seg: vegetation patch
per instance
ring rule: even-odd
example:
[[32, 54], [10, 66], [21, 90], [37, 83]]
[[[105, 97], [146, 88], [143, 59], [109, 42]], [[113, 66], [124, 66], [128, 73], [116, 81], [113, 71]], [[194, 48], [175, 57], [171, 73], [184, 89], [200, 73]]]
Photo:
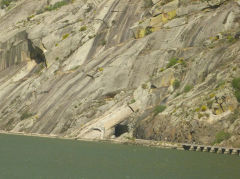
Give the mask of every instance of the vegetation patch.
[[101, 40], [100, 44], [103, 46], [105, 46], [107, 42], [104, 38], [103, 40]]
[[145, 36], [149, 35], [150, 34], [154, 31], [153, 27], [149, 26], [145, 28]]
[[164, 105], [158, 105], [160, 106], [156, 106], [154, 109], [154, 114], [155, 116], [160, 113], [164, 111], [166, 108], [166, 106]]
[[91, 39], [95, 37], [97, 35], [89, 35], [88, 38]]
[[86, 31], [87, 30], [87, 26], [82, 26], [80, 29], [80, 31]]
[[220, 143], [225, 140], [229, 139], [231, 136], [231, 134], [223, 131], [220, 131], [216, 134], [214, 144], [216, 144]]
[[61, 7], [73, 2], [73, 0], [63, 0], [58, 2], [57, 2], [54, 4], [46, 7], [45, 10], [50, 11], [55, 10], [61, 8]]
[[238, 108], [234, 110], [234, 112], [229, 119], [231, 123], [234, 123], [236, 119], [237, 120], [239, 118], [240, 114], [240, 112]]
[[27, 17], [27, 20], [30, 21], [31, 19], [35, 17], [34, 13], [33, 15]]
[[240, 104], [240, 91], [238, 90], [239, 91], [235, 91], [235, 96]]
[[136, 102], [136, 101], [137, 100], [133, 99], [127, 104], [132, 104]]
[[69, 34], [66, 34], [62, 36], [62, 40], [66, 40], [64, 39], [68, 38]]
[[181, 58], [178, 60], [178, 63], [182, 65], [183, 67], [187, 67], [187, 64], [185, 60]]
[[74, 71], [77, 70], [80, 66], [81, 65], [78, 65], [76, 66], [70, 70]]
[[232, 82], [232, 87], [234, 88], [235, 92], [235, 96], [240, 104], [240, 77], [238, 78], [234, 78]]
[[186, 93], [190, 91], [193, 87], [192, 85], [186, 85], [184, 88], [184, 92]]
[[28, 112], [30, 111], [26, 111], [21, 115], [20, 120], [23, 120], [33, 116], [35, 114]]
[[174, 80], [173, 85], [174, 89], [176, 89], [180, 87], [180, 81], [178, 80]]
[[167, 63], [167, 68], [169, 68], [177, 64], [178, 62], [178, 58], [174, 58], [176, 57], [170, 59], [168, 65]]
[[99, 72], [101, 72], [105, 69], [103, 67], [99, 67], [97, 70]]
[[227, 37], [227, 41], [230, 43], [234, 43], [236, 40], [232, 35], [228, 35]]
[[35, 70], [35, 74], [40, 74], [44, 68], [44, 63], [40, 63], [39, 66], [38, 64]]
[[207, 110], [207, 106], [203, 105], [202, 107], [201, 105], [201, 111], [203, 111], [203, 112]]
[[150, 8], [154, 5], [152, 0], [144, 0], [144, 8]]
[[210, 99], [214, 98], [216, 95], [215, 93], [211, 93], [209, 96]]
[[176, 10], [174, 10], [166, 13], [162, 13], [162, 22], [165, 23], [166, 23], [170, 20], [171, 20], [176, 17], [176, 14], [177, 16]]
[[148, 87], [148, 85], [146, 84], [142, 84], [141, 88], [142, 86], [142, 89], [147, 89]]
[[212, 109], [213, 102], [214, 101], [210, 100], [208, 101], [207, 102], [207, 107], [210, 109]]
[[224, 80], [220, 80], [217, 85], [216, 89], [218, 89], [224, 86], [225, 85], [225, 81]]
[[162, 68], [161, 67], [160, 72], [162, 72], [166, 69]]
[[198, 113], [198, 117], [200, 120], [203, 116], [204, 118], [204, 114], [200, 113]]
[[199, 112], [200, 110], [199, 106], [198, 108], [195, 109], [195, 112]]
[[3, 10], [4, 7], [8, 7], [11, 3], [12, 2], [17, 1], [15, 0], [2, 0], [1, 2], [0, 0], [0, 5]]
[[88, 14], [91, 10], [92, 12], [93, 6], [90, 4], [88, 4], [88, 6], [86, 10], [86, 11]]

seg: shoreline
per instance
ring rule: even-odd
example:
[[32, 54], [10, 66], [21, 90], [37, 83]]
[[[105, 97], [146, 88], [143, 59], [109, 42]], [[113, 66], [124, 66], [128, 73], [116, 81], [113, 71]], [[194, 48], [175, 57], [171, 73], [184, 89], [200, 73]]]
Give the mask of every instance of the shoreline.
[[147, 140], [141, 139], [136, 139], [132, 140], [128, 139], [123, 140], [115, 139], [94, 139], [78, 138], [72, 137], [74, 138], [69, 137], [65, 137], [56, 135], [42, 134], [32, 133], [16, 132], [12, 132], [0, 130], [0, 134], [13, 135], [26, 136], [33, 137], [37, 137], [53, 139], [58, 139], [71, 140], [87, 142], [107, 142], [117, 144], [122, 144], [129, 145], [127, 144], [135, 145], [139, 145], [149, 147], [167, 148], [176, 149], [181, 146], [181, 144], [175, 143], [166, 142], [160, 141]]
[[232, 148], [217, 146], [209, 146], [194, 144], [174, 143], [162, 141], [147, 140], [141, 139], [137, 139], [131, 140], [127, 139], [123, 140], [115, 139], [92, 139], [78, 138], [64, 137], [55, 135], [43, 134], [32, 133], [16, 132], [12, 132], [0, 130], [0, 134], [11, 135], [27, 136], [31, 137], [37, 137], [53, 139], [76, 140], [75, 141], [89, 142], [110, 143], [115, 144], [132, 145], [136, 145], [148, 147], [152, 147], [166, 149], [175, 149], [177, 150], [188, 151], [205, 152], [221, 154], [236, 155], [240, 156], [240, 148]]

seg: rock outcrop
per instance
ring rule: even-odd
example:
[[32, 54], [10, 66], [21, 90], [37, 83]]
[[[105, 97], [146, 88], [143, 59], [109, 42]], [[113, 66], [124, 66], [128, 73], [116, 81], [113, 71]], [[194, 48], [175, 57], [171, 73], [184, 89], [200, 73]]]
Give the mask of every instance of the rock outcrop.
[[7, 131], [45, 134], [84, 138], [96, 138], [100, 139], [117, 137], [130, 139], [137, 138], [189, 143], [212, 144], [240, 147], [240, 136], [239, 132], [240, 116], [239, 99], [232, 83], [233, 79], [238, 79], [240, 75], [240, 7], [238, 1], [230, 0], [211, 0], [207, 1], [179, 0], [170, 1], [132, 0], [70, 0], [56, 1], [18, 0], [1, 6], [0, 17], [0, 129]]

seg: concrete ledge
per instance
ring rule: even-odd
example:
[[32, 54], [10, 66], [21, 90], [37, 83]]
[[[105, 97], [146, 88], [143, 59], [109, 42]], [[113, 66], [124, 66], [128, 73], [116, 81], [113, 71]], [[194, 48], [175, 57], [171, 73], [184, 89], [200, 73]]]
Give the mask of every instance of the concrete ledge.
[[74, 138], [67, 137], [63, 137], [55, 135], [43, 134], [29, 133], [17, 132], [19, 133], [8, 132], [0, 130], [0, 134], [15, 135], [31, 136], [36, 137], [52, 138], [57, 139], [61, 139], [76, 140], [90, 142], [105, 142], [119, 144], [125, 144], [138, 145], [145, 146], [162, 148], [169, 149], [173, 149], [189, 151], [198, 151], [222, 154], [228, 154], [240, 156], [240, 149], [236, 148], [232, 148], [213, 146], [208, 146], [193, 144], [188, 144], [174, 143], [162, 141], [156, 141], [139, 139], [135, 139], [131, 140], [127, 139], [100, 139], [102, 140], [96, 139], [85, 139], [73, 137]]

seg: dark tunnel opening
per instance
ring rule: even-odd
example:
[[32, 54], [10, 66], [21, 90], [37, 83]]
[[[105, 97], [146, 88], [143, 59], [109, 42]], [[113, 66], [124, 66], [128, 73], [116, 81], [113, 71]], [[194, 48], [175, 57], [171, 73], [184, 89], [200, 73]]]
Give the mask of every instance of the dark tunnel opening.
[[115, 127], [115, 136], [118, 137], [127, 132], [129, 132], [128, 127], [127, 125], [117, 124]]
[[184, 150], [190, 150], [191, 146], [189, 145], [183, 145]]

